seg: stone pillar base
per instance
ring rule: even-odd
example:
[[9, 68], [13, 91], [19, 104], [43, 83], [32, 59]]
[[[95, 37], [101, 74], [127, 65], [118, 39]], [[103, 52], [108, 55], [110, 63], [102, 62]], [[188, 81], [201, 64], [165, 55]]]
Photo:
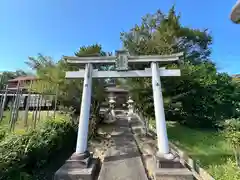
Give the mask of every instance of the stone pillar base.
[[74, 153], [65, 163], [55, 174], [54, 176], [54, 180], [91, 180], [95, 179], [96, 172], [99, 170], [99, 163], [100, 163], [99, 159], [95, 159], [87, 152], [83, 154], [76, 154]]
[[180, 161], [179, 157], [176, 157], [172, 159], [167, 159], [162, 157], [162, 156], [160, 157], [156, 155], [155, 158], [156, 165], [155, 170], [155, 179], [158, 180], [192, 180], [194, 179], [193, 175], [191, 171], [185, 167], [183, 165]]

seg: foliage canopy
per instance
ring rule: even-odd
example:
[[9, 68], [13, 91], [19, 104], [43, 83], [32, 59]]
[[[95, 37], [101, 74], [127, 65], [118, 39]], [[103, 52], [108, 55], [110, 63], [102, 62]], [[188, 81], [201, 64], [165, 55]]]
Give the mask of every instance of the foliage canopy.
[[[130, 31], [121, 33], [121, 38], [125, 47], [131, 54], [138, 55], [157, 55], [184, 52], [184, 56], [181, 64], [167, 65], [167, 68], [175, 68], [179, 67], [181, 70], [181, 77], [175, 77], [161, 78], [163, 89], [163, 93], [165, 101], [165, 108], [168, 120], [176, 120], [183, 124], [193, 127], [199, 127], [210, 128], [215, 127], [218, 122], [226, 118], [234, 115], [239, 97], [239, 88], [233, 83], [232, 78], [225, 73], [218, 73], [215, 65], [210, 59], [211, 51], [212, 37], [207, 30], [201, 30], [183, 26], [180, 21], [180, 15], [176, 14], [174, 5], [166, 15], [159, 10], [153, 14], [148, 14], [142, 18], [141, 25], [135, 25]], [[130, 85], [130, 91], [135, 103], [136, 107], [144, 112], [146, 117], [154, 118], [151, 82], [151, 78], [136, 78], [128, 80], [128, 85]], [[131, 69], [144, 68], [149, 65], [132, 66]]]

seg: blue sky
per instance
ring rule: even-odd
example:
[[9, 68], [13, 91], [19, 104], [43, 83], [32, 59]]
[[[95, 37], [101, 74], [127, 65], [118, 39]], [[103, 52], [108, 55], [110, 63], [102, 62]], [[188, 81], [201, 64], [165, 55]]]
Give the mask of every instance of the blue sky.
[[104, 50], [111, 51], [121, 48], [120, 36], [120, 32], [129, 30], [135, 24], [141, 22], [141, 17], [148, 13], [154, 13], [158, 8], [165, 12], [175, 3], [177, 11], [182, 15], [181, 21], [184, 25], [202, 29], [207, 27], [213, 36], [214, 40], [212, 47], [213, 51], [212, 58], [217, 64], [219, 70], [228, 72], [229, 74], [240, 73], [240, 25], [236, 25], [231, 22], [229, 18], [230, 12], [236, 0], [219, 1], [215, 0], [201, 0], [196, 1], [190, 0], [149, 0], [145, 1], [129, 0], [47, 0], [1, 0], [0, 5], [0, 71], [21, 69], [28, 70], [28, 68], [24, 63], [29, 56], [34, 56], [40, 53], [53, 57], [56, 61], [63, 55], [72, 55], [81, 45], [89, 45], [95, 43], [102, 43]]

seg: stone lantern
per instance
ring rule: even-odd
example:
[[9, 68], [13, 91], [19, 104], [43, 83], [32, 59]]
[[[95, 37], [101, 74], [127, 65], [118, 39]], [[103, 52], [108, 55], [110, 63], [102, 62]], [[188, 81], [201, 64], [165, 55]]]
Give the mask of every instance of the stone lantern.
[[116, 102], [114, 99], [114, 97], [110, 97], [109, 100], [109, 106], [111, 110], [114, 110]]
[[111, 123], [116, 121], [116, 117], [114, 107], [115, 109], [116, 101], [114, 100], [115, 98], [116, 97], [110, 96], [109, 99], [108, 104], [109, 102], [109, 108], [106, 113], [105, 116], [104, 122], [107, 123]]
[[129, 97], [129, 98], [127, 102], [128, 106], [128, 115], [132, 115], [134, 112], [133, 104], [134, 102], [130, 96]]

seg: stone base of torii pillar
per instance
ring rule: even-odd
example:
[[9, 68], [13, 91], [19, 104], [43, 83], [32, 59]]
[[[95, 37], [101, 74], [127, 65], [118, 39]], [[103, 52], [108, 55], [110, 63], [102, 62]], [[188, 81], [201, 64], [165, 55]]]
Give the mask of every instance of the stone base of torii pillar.
[[91, 153], [90, 155], [89, 151], [81, 154], [75, 153], [69, 158], [59, 170], [55, 173], [54, 180], [92, 180], [95, 178], [96, 174], [97, 171], [98, 173], [100, 166], [100, 160], [98, 159], [93, 158]]

